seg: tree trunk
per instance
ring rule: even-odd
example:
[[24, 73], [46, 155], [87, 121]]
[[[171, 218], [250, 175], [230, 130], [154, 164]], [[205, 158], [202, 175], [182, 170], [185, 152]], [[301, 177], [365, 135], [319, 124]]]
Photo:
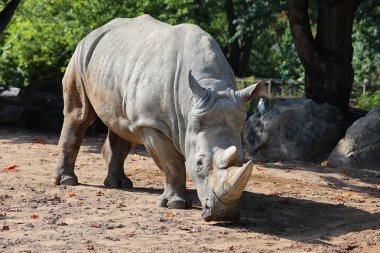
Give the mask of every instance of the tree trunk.
[[20, 2], [20, 0], [11, 0], [11, 1], [0, 13], [0, 33], [1, 33], [5, 30], [7, 26], [10, 22]]
[[[250, 53], [252, 48], [253, 39], [250, 34], [246, 34], [241, 40], [240, 42], [238, 38], [229, 43], [228, 50], [228, 54], [227, 58], [230, 64], [232, 69], [236, 76], [242, 76], [246, 70], [249, 62]], [[236, 15], [234, 9], [233, 0], [225, 0], [224, 8], [227, 16], [229, 37], [231, 38], [236, 35], [236, 30], [234, 22], [235, 18], [236, 20]]]
[[313, 38], [310, 26], [308, 14], [308, 0], [288, 0], [288, 14], [293, 40], [298, 54], [305, 71], [305, 85], [306, 97], [310, 98], [319, 103], [328, 103], [335, 106], [345, 114], [348, 109], [350, 96], [354, 75], [352, 65], [352, 56], [353, 52], [351, 36], [354, 14], [362, 0], [318, 0], [318, 14], [317, 31], [315, 39]]

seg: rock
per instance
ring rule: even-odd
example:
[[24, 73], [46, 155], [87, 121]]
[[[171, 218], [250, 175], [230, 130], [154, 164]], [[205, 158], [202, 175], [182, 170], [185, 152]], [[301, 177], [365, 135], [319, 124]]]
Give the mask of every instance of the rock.
[[344, 135], [345, 125], [344, 117], [338, 109], [327, 104], [320, 105], [309, 99], [293, 99], [283, 101], [279, 103], [271, 110], [261, 116], [257, 115], [253, 115], [246, 121], [243, 132], [243, 147], [247, 158], [264, 161], [291, 161], [300, 160], [304, 161], [311, 160], [319, 160], [331, 151], [339, 140]]
[[23, 114], [23, 108], [22, 106], [14, 105], [10, 104], [12, 105], [0, 105], [0, 124], [11, 124], [18, 123], [21, 121]]
[[20, 90], [19, 88], [9, 86], [1, 85], [0, 86], [0, 124], [8, 125], [11, 124], [22, 125], [23, 113], [23, 107], [21, 102], [19, 98], [17, 97]]
[[20, 88], [4, 85], [0, 85], [0, 97], [17, 97], [20, 91]]
[[330, 155], [328, 161], [333, 164], [341, 166], [346, 166], [352, 168], [375, 169], [380, 169], [380, 103], [364, 117], [354, 122], [348, 129], [344, 138], [340, 140], [338, 144]]

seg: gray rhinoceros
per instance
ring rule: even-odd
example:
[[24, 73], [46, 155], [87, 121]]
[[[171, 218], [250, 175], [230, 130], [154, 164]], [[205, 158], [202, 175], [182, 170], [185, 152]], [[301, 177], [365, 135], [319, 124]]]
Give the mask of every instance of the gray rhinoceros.
[[124, 160], [130, 151], [132, 143], [143, 143], [157, 165], [165, 174], [165, 189], [158, 202], [159, 206], [171, 208], [187, 208], [192, 206], [186, 190], [186, 169], [196, 186], [198, 195], [203, 207], [202, 217], [207, 221], [214, 220], [235, 220], [239, 218], [238, 203], [252, 171], [251, 161], [242, 166], [243, 154], [241, 139], [241, 133], [246, 116], [242, 103], [258, 93], [261, 83], [250, 86], [241, 91], [237, 91], [234, 75], [221, 50], [213, 38], [195, 25], [185, 24], [173, 26], [160, 22], [147, 15], [130, 19], [116, 19], [93, 31], [79, 43], [67, 68], [63, 81], [64, 111], [64, 122], [59, 143], [60, 155], [57, 167], [56, 185], [77, 185], [78, 180], [74, 172], [74, 165], [83, 136], [87, 128], [97, 116], [108, 126], [109, 132], [102, 151], [109, 172], [103, 184], [109, 187], [132, 188], [132, 183], [124, 173]]

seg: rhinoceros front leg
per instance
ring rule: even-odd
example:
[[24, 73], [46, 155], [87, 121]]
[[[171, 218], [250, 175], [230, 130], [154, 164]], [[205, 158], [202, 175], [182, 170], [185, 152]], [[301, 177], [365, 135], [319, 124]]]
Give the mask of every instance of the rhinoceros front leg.
[[191, 200], [186, 191], [186, 175], [184, 158], [175, 148], [171, 140], [158, 130], [150, 128], [145, 128], [140, 131], [140, 134], [144, 142], [146, 148], [159, 168], [165, 173], [165, 188], [164, 192], [160, 197], [158, 201], [158, 206], [179, 209], [191, 208], [192, 204]]
[[133, 184], [131, 180], [125, 175], [124, 170], [124, 162], [127, 156], [131, 149], [132, 143], [125, 140], [110, 130], [109, 129], [108, 135], [102, 150], [102, 154], [106, 164], [108, 168], [108, 174], [104, 182], [104, 185], [111, 188], [133, 188]]

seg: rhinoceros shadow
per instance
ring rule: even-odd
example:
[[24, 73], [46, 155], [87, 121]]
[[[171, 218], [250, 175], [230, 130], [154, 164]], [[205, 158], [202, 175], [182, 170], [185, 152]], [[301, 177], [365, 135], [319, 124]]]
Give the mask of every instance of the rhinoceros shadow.
[[380, 212], [372, 213], [356, 208], [346, 206], [343, 204], [332, 204], [297, 198], [287, 197], [276, 197], [271, 195], [259, 194], [251, 192], [244, 192], [241, 204], [241, 220], [237, 223], [225, 223], [221, 222], [212, 224], [214, 226], [220, 226], [239, 229], [244, 231], [251, 232], [249, 231], [265, 234], [269, 234], [293, 240], [311, 243], [326, 243], [320, 241], [328, 238], [346, 234], [350, 232], [371, 229], [380, 229]]
[[[376, 185], [376, 184], [380, 184], [380, 169], [375, 168], [371, 170], [367, 169], [352, 169], [344, 167], [335, 167], [331, 168], [327, 167], [323, 167], [314, 164], [310, 165], [306, 164], [299, 164], [286, 163], [282, 164], [266, 164], [259, 166], [266, 168], [266, 167], [286, 171], [298, 170], [303, 171], [308, 171], [313, 172], [319, 174], [321, 178], [327, 183], [327, 185], [333, 188], [348, 188], [351, 190], [356, 192], [368, 194], [368, 195], [380, 198], [380, 190], [374, 187], [370, 188], [367, 186], [359, 185], [354, 183], [355, 180], [365, 183]], [[337, 177], [331, 176], [331, 174], [340, 175]]]
[[[326, 244], [324, 241], [330, 237], [335, 237], [356, 231], [360, 231], [370, 229], [380, 229], [380, 212], [372, 213], [342, 204], [334, 204], [321, 202], [305, 199], [289, 197], [278, 197], [271, 195], [261, 194], [247, 191], [243, 193], [240, 208], [241, 217], [239, 222], [212, 222], [208, 224], [211, 226], [218, 226], [248, 232], [254, 232], [264, 234], [268, 234], [296, 241], [308, 243], [317, 243]], [[158, 195], [162, 193], [164, 189], [154, 188], [146, 188], [142, 187], [124, 191], [133, 192], [139, 192]], [[193, 188], [189, 193], [193, 201], [193, 209], [202, 209], [196, 192]], [[83, 184], [87, 186], [103, 187]]]

